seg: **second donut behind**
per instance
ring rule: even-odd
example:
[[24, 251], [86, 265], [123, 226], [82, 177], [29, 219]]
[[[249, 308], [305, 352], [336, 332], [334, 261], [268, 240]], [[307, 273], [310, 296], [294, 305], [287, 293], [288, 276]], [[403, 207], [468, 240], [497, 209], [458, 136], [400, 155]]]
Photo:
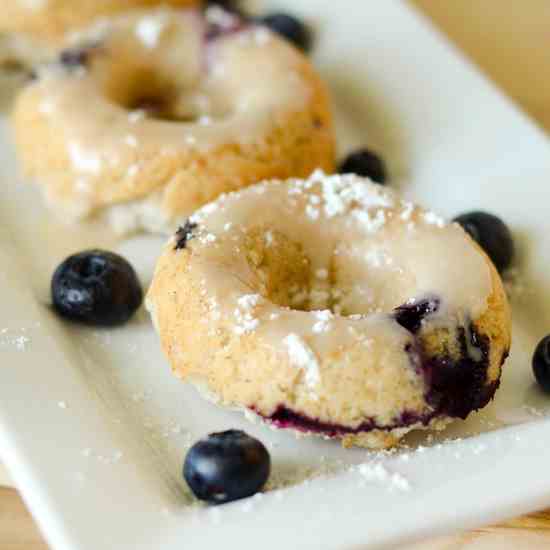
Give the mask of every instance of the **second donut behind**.
[[17, 100], [14, 117], [16, 144], [26, 174], [43, 186], [48, 203], [66, 219], [80, 219], [98, 215], [105, 216], [120, 233], [143, 229], [155, 232], [171, 231], [180, 219], [224, 192], [235, 190], [267, 178], [305, 177], [318, 167], [332, 172], [335, 160], [333, 125], [327, 91], [309, 61], [296, 49], [264, 27], [248, 23], [218, 8], [202, 12], [164, 9], [131, 13], [108, 20], [84, 33], [80, 41], [63, 52], [58, 63], [45, 67]]

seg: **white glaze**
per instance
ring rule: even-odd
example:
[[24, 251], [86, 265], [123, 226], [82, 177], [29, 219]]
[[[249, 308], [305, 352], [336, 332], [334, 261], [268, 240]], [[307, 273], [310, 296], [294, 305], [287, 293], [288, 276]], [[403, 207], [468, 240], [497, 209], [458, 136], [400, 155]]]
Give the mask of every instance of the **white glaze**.
[[[308, 102], [309, 92], [297, 73], [296, 56], [280, 39], [265, 40], [272, 36], [267, 30], [251, 27], [205, 44], [206, 21], [195, 10], [179, 11], [161, 9], [151, 12], [136, 12], [132, 14], [98, 22], [89, 31], [71, 36], [71, 48], [98, 42], [98, 48], [91, 53], [92, 61], [88, 69], [61, 70], [55, 65], [41, 71], [37, 84], [49, 105], [41, 112], [54, 120], [57, 131], [64, 135], [74, 171], [92, 179], [104, 163], [115, 164], [129, 155], [128, 148], [155, 148], [167, 156], [182, 154], [189, 149], [208, 151], [229, 143], [251, 143], [259, 141], [281, 113], [294, 106], [298, 112]], [[191, 122], [160, 120], [146, 117], [142, 112], [130, 111], [123, 105], [129, 96], [155, 94], [168, 87], [174, 87], [169, 109], [174, 116], [195, 119]], [[152, 76], [136, 79], [138, 67], [146, 67]], [[128, 90], [128, 83], [133, 81], [144, 89]], [[258, 79], [258, 67], [262, 68], [262, 77]]]
[[49, 0], [16, 0], [21, 7], [30, 10], [34, 11], [43, 10], [47, 7]]
[[[482, 254], [471, 242], [459, 226], [447, 223], [434, 214], [412, 206], [389, 191], [354, 176], [329, 176], [317, 171], [308, 181], [274, 182], [259, 185], [221, 198], [198, 211], [191, 219], [197, 226], [192, 246], [197, 252], [186, 275], [211, 299], [210, 318], [203, 321], [215, 324], [220, 318], [240, 329], [244, 318], [248, 327], [239, 334], [252, 331], [265, 342], [289, 356], [291, 363], [304, 370], [307, 384], [312, 389], [323, 379], [317, 360], [358, 343], [379, 355], [386, 349], [394, 350], [396, 355], [392, 360], [399, 368], [409, 363], [404, 350], [411, 335], [388, 316], [394, 308], [408, 301], [434, 295], [441, 299], [441, 310], [430, 318], [430, 322], [455, 325], [477, 317], [485, 311], [492, 288], [490, 268]], [[302, 246], [310, 265], [303, 267], [311, 272], [309, 289], [305, 294], [298, 289], [291, 305], [298, 309], [283, 307], [263, 298], [242, 301], [243, 296], [257, 293], [259, 283], [246, 258], [246, 233], [257, 227], [265, 228], [267, 242], [277, 247], [276, 233], [281, 233]]]

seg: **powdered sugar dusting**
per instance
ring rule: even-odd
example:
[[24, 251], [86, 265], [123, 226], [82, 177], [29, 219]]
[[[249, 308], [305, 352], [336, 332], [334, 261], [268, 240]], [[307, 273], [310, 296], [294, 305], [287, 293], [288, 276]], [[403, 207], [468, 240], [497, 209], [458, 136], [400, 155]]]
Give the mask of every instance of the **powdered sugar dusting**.
[[377, 186], [371, 185], [351, 174], [341, 175], [327, 175], [318, 169], [308, 180], [293, 180], [288, 195], [299, 195], [304, 190], [309, 190], [316, 187], [320, 187], [320, 195], [313, 193], [309, 194], [305, 212], [307, 217], [314, 221], [318, 220], [322, 213], [328, 219], [349, 214], [369, 232], [376, 232], [385, 224], [386, 220], [385, 210], [394, 206], [394, 196], [386, 190], [381, 190]]
[[318, 219], [320, 214], [319, 209], [314, 206], [310, 204], [308, 204], [305, 211], [307, 216], [312, 220], [316, 220]]
[[127, 172], [128, 177], [130, 177], [131, 178], [136, 176], [139, 172], [139, 166], [136, 164], [132, 164], [134, 165], [129, 166]]
[[142, 109], [135, 109], [137, 110], [133, 110], [128, 113], [128, 119], [130, 123], [134, 124], [143, 120], [147, 117], [146, 112]]
[[199, 235], [199, 238], [203, 243], [210, 244], [216, 241], [217, 239], [216, 235], [212, 233], [207, 233]]
[[158, 15], [146, 17], [140, 20], [135, 29], [136, 34], [143, 44], [148, 48], [152, 49], [158, 46], [159, 40], [165, 28], [167, 21], [165, 14], [158, 14]]
[[68, 151], [72, 164], [76, 171], [84, 173], [97, 174], [101, 171], [102, 163], [100, 158], [91, 154], [82, 147], [77, 142], [71, 142], [68, 146]]
[[225, 197], [221, 194], [216, 201], [207, 204], [203, 206], [199, 209], [190, 217], [189, 222], [197, 224], [201, 224], [205, 219], [207, 217], [218, 210]]
[[425, 222], [431, 225], [433, 225], [439, 228], [442, 228], [446, 226], [446, 222], [445, 219], [430, 211], [428, 211], [423, 214], [423, 218]]
[[201, 208], [200, 212], [205, 215], [207, 215], [211, 214], [217, 210], [219, 206], [215, 203], [209, 203]]
[[259, 294], [248, 294], [240, 297], [237, 302], [238, 306], [234, 311], [234, 316], [237, 322], [234, 331], [236, 334], [241, 335], [251, 332], [259, 326], [260, 322], [258, 319], [253, 316], [254, 309], [264, 300]]
[[372, 233], [376, 232], [385, 225], [386, 221], [386, 215], [384, 210], [378, 210], [374, 216], [375, 217], [371, 216], [368, 210], [354, 210], [353, 215], [356, 220], [359, 221], [366, 231]]
[[124, 139], [125, 144], [126, 144], [131, 147], [134, 148], [138, 146], [138, 143], [137, 139], [134, 135], [128, 134]]
[[314, 352], [301, 337], [293, 333], [287, 336], [284, 341], [289, 353], [291, 364], [305, 371], [305, 380], [308, 387], [313, 388], [320, 382], [320, 371], [318, 361]]
[[329, 310], [324, 310], [320, 311], [314, 312], [315, 317], [318, 321], [313, 325], [312, 330], [315, 333], [321, 333], [329, 331], [331, 327], [331, 323], [330, 322], [334, 317], [333, 313]]
[[391, 472], [380, 462], [367, 462], [351, 468], [353, 472], [354, 468], [361, 476], [364, 484], [380, 484], [385, 486], [390, 490], [405, 491], [409, 491], [411, 487], [409, 481], [401, 474], [397, 472]]
[[329, 273], [327, 269], [323, 268], [316, 270], [315, 275], [317, 279], [324, 280], [328, 279]]
[[88, 459], [96, 459], [100, 463], [104, 465], [112, 465], [118, 463], [122, 458], [124, 456], [122, 451], [118, 450], [115, 450], [104, 453], [99, 453], [90, 448], [84, 448], [81, 452], [82, 456]]
[[42, 100], [38, 107], [39, 112], [44, 115], [50, 115], [54, 113], [55, 111], [55, 105], [52, 101], [48, 100]]
[[[339, 459], [330, 459], [324, 456], [320, 456], [318, 464], [307, 466], [296, 466], [290, 472], [280, 473], [275, 470], [266, 486], [266, 490], [272, 494], [278, 493], [278, 498], [284, 498], [286, 488], [300, 486], [309, 486], [313, 481], [321, 479], [328, 479], [337, 475], [346, 474], [359, 477], [358, 488], [365, 488], [377, 485], [390, 492], [409, 492], [412, 488], [410, 481], [401, 473], [389, 469], [383, 462], [396, 451], [394, 450], [369, 453], [369, 459], [362, 463], [349, 465], [346, 461]], [[400, 456], [410, 457], [410, 453], [404, 453]], [[322, 486], [317, 486], [320, 491], [324, 490]]]
[[400, 215], [400, 218], [405, 221], [409, 221], [413, 212], [415, 207], [413, 203], [405, 201], [402, 201], [402, 205], [403, 209]]
[[10, 348], [14, 349], [18, 351], [25, 351], [27, 347], [31, 340], [26, 334], [26, 329], [24, 328], [16, 331], [6, 328], [0, 330], [0, 348]]

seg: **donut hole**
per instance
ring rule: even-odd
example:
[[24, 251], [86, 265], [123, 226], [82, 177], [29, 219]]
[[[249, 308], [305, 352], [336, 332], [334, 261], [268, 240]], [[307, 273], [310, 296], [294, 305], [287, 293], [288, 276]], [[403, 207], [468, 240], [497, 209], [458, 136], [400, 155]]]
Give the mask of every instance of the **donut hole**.
[[282, 307], [300, 311], [328, 310], [343, 317], [376, 313], [391, 313], [416, 294], [414, 277], [406, 270], [383, 267], [374, 268], [366, 262], [363, 245], [336, 244], [329, 254], [324, 266], [319, 268], [318, 258], [313, 251], [308, 251], [301, 241], [273, 229], [262, 226], [248, 231], [245, 243], [248, 265], [254, 273], [257, 284], [256, 290], [265, 298]]
[[418, 297], [418, 287], [414, 265], [409, 265], [382, 243], [373, 238], [366, 241], [347, 239], [340, 241], [335, 247], [331, 261], [331, 275], [335, 288], [334, 307], [336, 311], [345, 316], [384, 313], [389, 314], [412, 298]]
[[301, 242], [281, 232], [264, 227], [257, 227], [248, 231], [245, 243], [248, 265], [255, 275], [256, 289], [264, 298], [281, 307], [304, 312], [323, 310], [329, 310], [336, 314], [347, 315], [347, 311], [340, 306], [340, 302], [344, 295], [344, 290], [335, 276], [332, 262], [325, 268], [316, 268], [314, 262]]
[[245, 244], [248, 264], [255, 276], [257, 289], [262, 296], [279, 306], [303, 311], [310, 311], [309, 296], [311, 285], [311, 262], [300, 243], [293, 240], [280, 232], [262, 227], [257, 227], [249, 231], [246, 237]]
[[178, 81], [176, 77], [157, 68], [147, 67], [132, 67], [120, 68], [116, 77], [111, 76], [105, 83], [105, 93], [113, 102], [130, 112], [139, 111], [147, 118], [169, 122], [182, 123], [201, 123], [226, 117], [230, 111], [229, 106], [222, 100], [215, 98], [206, 90], [202, 89], [199, 82], [195, 83]]
[[168, 122], [189, 123], [201, 122], [206, 116], [212, 119], [225, 116], [235, 98], [212, 85], [206, 77], [204, 52], [203, 29], [194, 13], [161, 11], [138, 12], [115, 22], [95, 50], [96, 54], [89, 57], [87, 67], [108, 100], [128, 111], [139, 111], [147, 118]]

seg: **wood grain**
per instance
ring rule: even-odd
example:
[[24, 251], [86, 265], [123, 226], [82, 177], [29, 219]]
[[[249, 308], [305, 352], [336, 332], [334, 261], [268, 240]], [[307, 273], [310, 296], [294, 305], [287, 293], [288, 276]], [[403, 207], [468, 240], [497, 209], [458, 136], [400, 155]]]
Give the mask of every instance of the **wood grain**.
[[[550, 131], [550, 57], [549, 53], [550, 29], [550, 0], [525, 0], [520, 2], [515, 0], [412, 0], [413, 4], [434, 21], [436, 25], [492, 79], [544, 128]], [[499, 550], [522, 548], [533, 550], [550, 548], [550, 510], [511, 520], [500, 526], [484, 528], [460, 535], [410, 546], [405, 550]], [[14, 490], [0, 488], [0, 550], [46, 550], [46, 547], [24, 505]]]
[[0, 488], [0, 549], [5, 550], [47, 550], [47, 546], [43, 540], [24, 504], [15, 491], [7, 488]]
[[550, 131], [550, 57], [548, 48], [550, 36], [550, 2], [546, 0], [461, 0], [457, 1], [435, 0], [411, 0], [411, 3], [423, 12], [469, 57], [498, 85], [544, 128]]

